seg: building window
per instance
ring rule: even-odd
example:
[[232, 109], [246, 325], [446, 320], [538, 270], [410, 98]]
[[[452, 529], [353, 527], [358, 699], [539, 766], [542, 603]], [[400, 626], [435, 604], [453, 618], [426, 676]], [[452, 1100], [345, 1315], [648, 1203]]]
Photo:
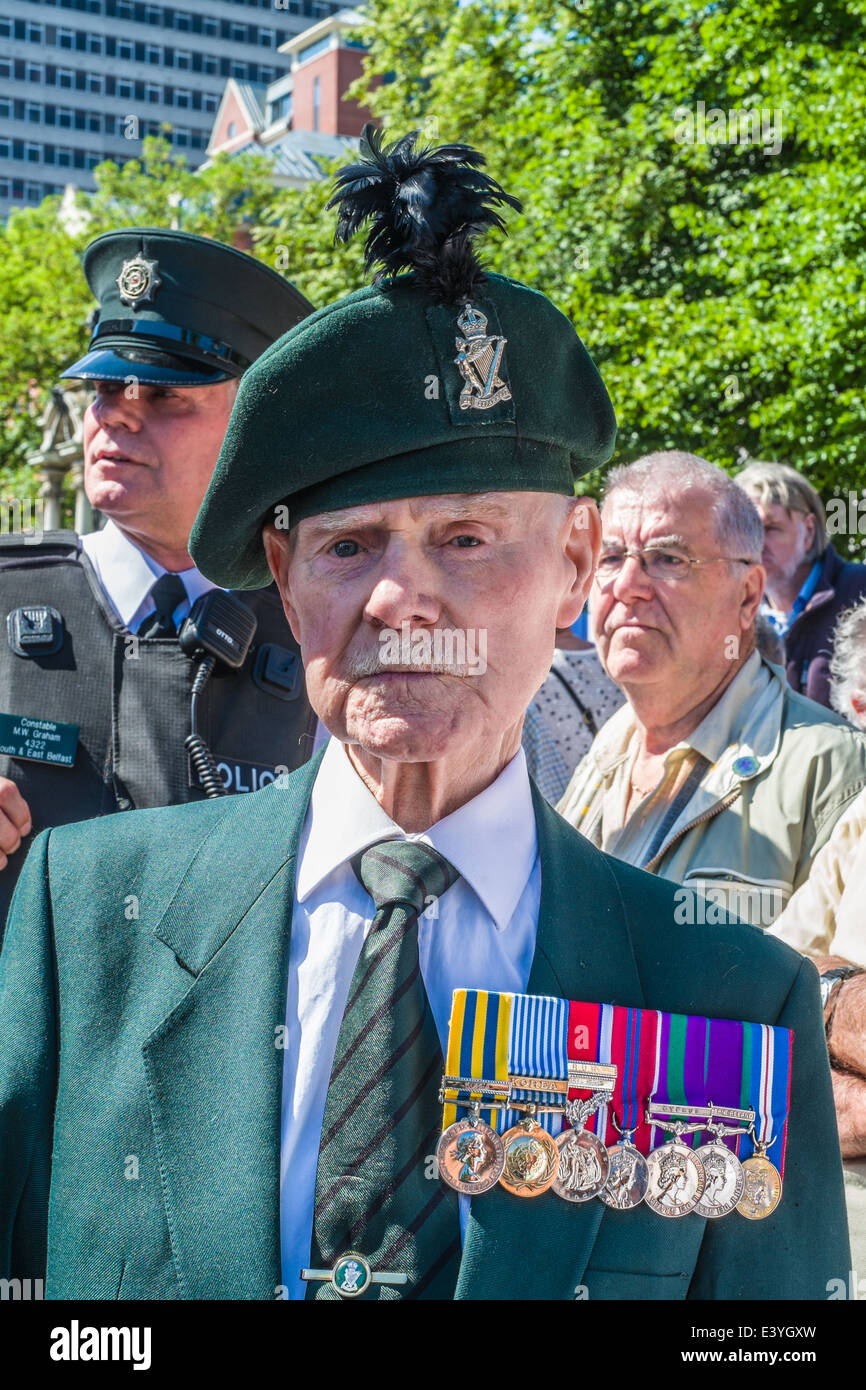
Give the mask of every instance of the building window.
[[41, 186], [37, 183], [32, 183], [28, 182], [25, 186], [26, 202], [38, 204], [41, 200], [42, 195]]
[[92, 170], [101, 162], [102, 157], [92, 152], [88, 152], [85, 157], [85, 166], [88, 170]]
[[11, 18], [4, 17], [0, 17], [0, 38], [12, 38], [13, 34], [13, 23]]
[[44, 28], [42, 24], [29, 21], [25, 25], [25, 37], [27, 41], [40, 44], [44, 42]]
[[117, 41], [116, 52], [118, 57], [122, 60], [129, 61], [133, 59], [134, 55], [134, 46], [131, 41], [122, 39]]
[[229, 139], [235, 138], [236, 133], [236, 122], [230, 122], [228, 126], [227, 135]]
[[72, 167], [71, 149], [64, 147], [57, 147], [56, 152], [56, 165], [63, 167]]
[[216, 57], [209, 54], [204, 54], [202, 62], [202, 70], [207, 74], [216, 74], [218, 70], [218, 62]]
[[[44, 64], [27, 63], [25, 69], [27, 81], [33, 83], [40, 83], [44, 82], [45, 74]], [[61, 72], [67, 72], [74, 83], [74, 75], [68, 70], [58, 69], [58, 77]], [[72, 85], [71, 81], [68, 85]]]
[[58, 127], [70, 129], [73, 127], [74, 117], [74, 113], [72, 109], [58, 106], [56, 109], [56, 123]]
[[0, 58], [0, 78], [11, 78], [13, 65], [11, 59], [4, 59]]
[[[58, 67], [56, 70], [56, 85], [61, 88], [68, 89], [74, 89], [75, 75], [73, 70]], [[36, 80], [32, 78], [29, 80]]]
[[190, 70], [192, 66], [192, 53], [187, 50], [175, 49], [175, 66], [179, 69], [186, 70]]
[[259, 81], [262, 83], [269, 83], [275, 80], [276, 76], [276, 70], [268, 66], [259, 66]]
[[103, 93], [103, 79], [101, 75], [96, 73], [88, 73], [86, 77], [86, 90], [92, 93], [99, 94]]
[[41, 105], [34, 103], [26, 103], [24, 109], [24, 116], [27, 121], [36, 122], [41, 122], [43, 118], [43, 109]]
[[115, 95], [120, 98], [126, 100], [130, 100], [134, 98], [134, 83], [128, 79], [119, 78], [116, 82]]
[[145, 5], [144, 18], [146, 23], [157, 26], [162, 25], [163, 14], [161, 10], [155, 6]]
[[174, 104], [178, 107], [188, 109], [191, 107], [192, 99], [192, 93], [187, 89], [176, 88], [174, 95]]
[[270, 47], [274, 47], [276, 43], [276, 34], [275, 30], [267, 28], [259, 28], [258, 34], [259, 42], [262, 46]]
[[189, 32], [191, 29], [191, 16], [186, 13], [176, 11], [174, 15], [174, 26], [178, 31]]
[[41, 162], [42, 147], [38, 144], [32, 143], [26, 143], [24, 147], [25, 159], [29, 162], [37, 163]]
[[189, 144], [189, 130], [181, 127], [176, 127], [173, 132], [172, 143], [180, 147], [187, 147]]
[[234, 42], [244, 43], [248, 41], [248, 37], [247, 26], [234, 23], [229, 24], [229, 39]]
[[247, 77], [247, 65], [244, 63], [233, 61], [229, 64], [231, 76], [244, 81]]
[[12, 104], [11, 100], [0, 98], [0, 118], [5, 119], [12, 119]]
[[204, 93], [202, 99], [202, 109], [206, 112], [213, 113], [218, 109], [219, 99], [215, 94], [209, 93]]
[[153, 104], [160, 103], [162, 98], [161, 88], [155, 84], [147, 83], [144, 88], [144, 97], [147, 102]]
[[99, 114], [95, 112], [88, 112], [86, 118], [86, 128], [92, 133], [99, 133], [102, 127], [101, 120]]
[[56, 34], [56, 38], [57, 46], [64, 49], [74, 49], [75, 43], [75, 35], [73, 30], [58, 27]]
[[92, 54], [100, 55], [104, 54], [105, 49], [104, 36], [93, 33], [88, 33], [86, 41], [87, 51]]
[[159, 46], [148, 44], [144, 50], [144, 60], [149, 63], [155, 65], [160, 65], [162, 61], [162, 50]]
[[87, 12], [95, 14], [102, 14], [103, 10], [102, 4], [102, 0], [87, 0]]
[[133, 5], [129, 0], [117, 0], [116, 9], [116, 17], [125, 20], [131, 20], [134, 14]]
[[319, 131], [320, 104], [320, 79], [317, 75], [313, 80], [313, 131]]
[[212, 37], [218, 36], [219, 32], [219, 23], [214, 17], [203, 17], [202, 22], [202, 33], [207, 36]]

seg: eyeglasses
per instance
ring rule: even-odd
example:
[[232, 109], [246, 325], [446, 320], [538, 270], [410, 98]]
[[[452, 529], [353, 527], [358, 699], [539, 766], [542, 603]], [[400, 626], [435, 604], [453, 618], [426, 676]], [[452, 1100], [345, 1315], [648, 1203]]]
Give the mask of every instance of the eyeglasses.
[[596, 571], [596, 580], [601, 584], [614, 578], [620, 573], [627, 558], [633, 556], [638, 559], [642, 569], [652, 581], [658, 582], [683, 580], [689, 575], [692, 569], [712, 563], [736, 563], [750, 565], [758, 562], [746, 558], [717, 556], [704, 559], [697, 559], [686, 556], [680, 552], [660, 547], [649, 547], [642, 549], [626, 549], [606, 548], [601, 552]]

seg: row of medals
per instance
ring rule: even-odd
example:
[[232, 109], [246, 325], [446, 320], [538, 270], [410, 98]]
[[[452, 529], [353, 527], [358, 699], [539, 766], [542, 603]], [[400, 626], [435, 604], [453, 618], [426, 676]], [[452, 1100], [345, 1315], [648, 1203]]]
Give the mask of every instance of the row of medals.
[[447, 1184], [462, 1194], [482, 1195], [498, 1183], [514, 1195], [530, 1199], [550, 1190], [569, 1203], [582, 1203], [597, 1197], [609, 1207], [626, 1211], [644, 1203], [663, 1218], [680, 1218], [694, 1211], [707, 1218], [719, 1218], [735, 1210], [750, 1220], [767, 1218], [781, 1199], [781, 1177], [760, 1149], [743, 1163], [717, 1137], [694, 1150], [682, 1142], [681, 1134], [704, 1126], [664, 1126], [675, 1131], [675, 1138], [643, 1156], [627, 1136], [611, 1149], [582, 1125], [600, 1101], [593, 1097], [595, 1104], [584, 1102], [570, 1103], [566, 1108], [571, 1126], [553, 1139], [531, 1115], [500, 1135], [480, 1117], [479, 1107], [444, 1130], [436, 1150], [440, 1174]]

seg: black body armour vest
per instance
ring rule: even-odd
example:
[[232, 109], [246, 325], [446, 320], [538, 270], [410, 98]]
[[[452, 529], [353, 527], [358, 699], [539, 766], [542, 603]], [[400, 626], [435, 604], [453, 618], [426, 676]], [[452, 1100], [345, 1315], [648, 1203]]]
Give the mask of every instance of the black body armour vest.
[[[0, 538], [0, 775], [16, 782], [31, 810], [34, 836], [43, 829], [112, 812], [201, 800], [204, 796], [183, 745], [190, 728], [190, 693], [200, 658], [185, 655], [175, 638], [138, 638], [124, 628], [111, 607], [74, 532], [52, 532], [33, 544], [17, 536]], [[218, 662], [198, 701], [197, 729], [212, 750], [223, 786], [228, 793], [255, 790], [307, 761], [312, 751], [317, 719], [307, 700], [300, 656], [275, 587], [236, 595], [257, 617], [256, 634], [244, 664], [236, 671]], [[29, 843], [30, 836], [0, 872], [0, 932]]]

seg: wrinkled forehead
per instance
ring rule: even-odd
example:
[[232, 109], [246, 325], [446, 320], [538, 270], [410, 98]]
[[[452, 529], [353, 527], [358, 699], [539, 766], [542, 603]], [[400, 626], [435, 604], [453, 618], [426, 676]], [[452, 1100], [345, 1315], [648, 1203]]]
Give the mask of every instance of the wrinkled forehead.
[[692, 486], [675, 490], [664, 487], [637, 491], [626, 487], [616, 488], [604, 501], [601, 512], [604, 542], [616, 541], [631, 546], [642, 546], [652, 543], [677, 544], [690, 551], [716, 539], [716, 515], [717, 499], [706, 487]]
[[472, 521], [507, 527], [523, 527], [529, 519], [536, 519], [540, 511], [564, 507], [565, 499], [550, 493], [508, 492], [481, 492], [462, 494], [448, 494], [379, 501], [316, 514], [300, 521], [295, 529], [300, 544], [304, 545], [319, 538], [356, 529], [375, 529], [385, 531], [420, 529], [430, 525]]

